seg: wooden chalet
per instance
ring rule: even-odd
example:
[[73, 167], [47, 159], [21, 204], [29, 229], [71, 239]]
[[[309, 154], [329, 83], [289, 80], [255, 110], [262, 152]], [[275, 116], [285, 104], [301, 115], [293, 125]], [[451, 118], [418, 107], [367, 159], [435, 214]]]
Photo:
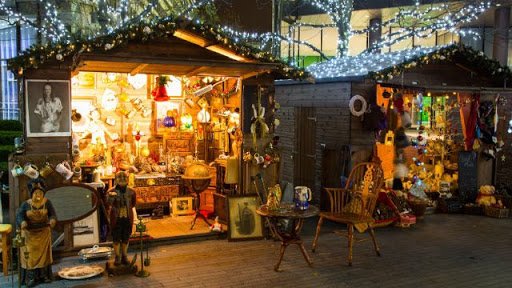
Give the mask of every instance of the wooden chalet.
[[[307, 69], [316, 79], [315, 84], [292, 81], [277, 81], [275, 88], [276, 97], [281, 104], [280, 115], [281, 123], [276, 132], [281, 138], [283, 149], [283, 158], [293, 160], [283, 162], [282, 179], [296, 184], [314, 187], [314, 200], [324, 206], [326, 201], [322, 187], [339, 187], [341, 183], [340, 177], [348, 176], [352, 164], [366, 160], [371, 154], [377, 140], [373, 131], [366, 129], [364, 124], [366, 115], [359, 117], [352, 115], [349, 106], [350, 99], [355, 95], [362, 95], [368, 104], [377, 103], [382, 107], [382, 95], [384, 91], [416, 94], [420, 92], [424, 95], [446, 95], [446, 101], [460, 101], [476, 93], [480, 95], [480, 101], [494, 101], [498, 95], [509, 101], [502, 105], [498, 105], [499, 120], [497, 130], [500, 139], [510, 144], [511, 136], [506, 132], [510, 115], [512, 91], [509, 87], [512, 76], [508, 67], [503, 67], [496, 61], [486, 58], [482, 53], [463, 46], [456, 45], [440, 48], [416, 49], [377, 55], [367, 54], [328, 61], [311, 66]], [[512, 160], [510, 145], [506, 144], [500, 154], [505, 156], [489, 161], [480, 156], [478, 164], [478, 184], [510, 185], [509, 174]], [[456, 113], [452, 120], [461, 133], [462, 128], [460, 119], [461, 113]], [[463, 141], [462, 136], [455, 141]]]
[[[32, 105], [42, 94], [28, 93], [26, 83], [33, 81], [72, 81], [73, 77], [85, 73], [96, 73], [95, 81], [109, 73], [115, 73], [132, 76], [143, 74], [148, 75], [146, 90], [139, 91], [140, 97], [136, 98], [132, 88], [123, 88], [133, 100], [141, 101], [147, 107], [157, 107], [150, 94], [155, 87], [155, 75], [168, 75], [190, 79], [232, 79], [237, 79], [231, 87], [224, 85], [206, 85], [190, 87], [196, 90], [182, 93], [172, 101], [178, 102], [177, 110], [194, 115], [198, 112], [185, 105], [184, 100], [190, 97], [192, 107], [202, 97], [197, 92], [201, 87], [208, 91], [222, 86], [218, 93], [230, 92], [233, 96], [220, 101], [220, 108], [210, 108], [211, 118], [217, 117], [221, 110], [240, 111], [240, 122], [237, 126], [248, 134], [252, 114], [251, 105], [256, 104], [256, 91], [263, 87], [272, 87], [274, 79], [303, 77], [305, 72], [292, 69], [276, 59], [270, 54], [238, 43], [213, 27], [184, 20], [160, 22], [152, 26], [144, 25], [134, 25], [109, 35], [90, 40], [64, 44], [57, 44], [34, 47], [9, 62], [9, 67], [18, 77], [20, 85], [20, 105], [23, 119], [28, 119], [33, 110]], [[117, 119], [118, 131], [122, 131], [121, 139], [135, 135], [127, 126], [134, 125], [131, 129], [139, 125], [146, 127], [142, 135], [148, 138], [151, 153], [158, 153], [158, 144], [178, 149], [175, 155], [192, 155], [194, 151], [194, 129], [184, 132], [164, 127], [169, 132], [157, 133], [155, 110], [150, 117], [143, 118], [139, 113], [131, 121], [114, 111], [108, 111], [99, 103], [100, 93], [85, 89], [75, 89], [73, 85], [67, 105], [71, 106], [77, 93], [82, 101], [90, 99], [89, 91], [95, 95], [94, 104], [107, 115]], [[47, 162], [54, 167], [66, 159], [70, 164], [74, 157], [76, 143], [71, 135], [46, 137], [44, 133], [33, 138], [28, 129], [31, 124], [28, 120], [25, 124], [25, 153], [10, 155], [10, 169], [17, 164], [32, 163], [41, 168]], [[22, 202], [28, 198], [27, 183], [29, 178], [24, 176], [14, 177], [10, 175], [10, 222], [14, 224], [16, 210]], [[198, 144], [199, 159], [214, 161], [221, 152], [206, 141], [217, 141], [216, 136], [208, 136]], [[46, 179], [49, 188], [68, 183], [56, 172]], [[241, 179], [246, 174], [241, 171], [238, 178], [237, 191], [242, 194], [245, 190], [244, 183], [252, 183], [247, 179]], [[162, 190], [166, 196], [173, 197], [184, 191], [180, 187]], [[62, 118], [70, 124], [71, 108], [67, 106]], [[217, 193], [224, 174], [217, 172], [218, 179], [210, 185], [217, 185]], [[166, 183], [174, 187], [179, 183], [173, 178]], [[153, 193], [159, 187], [150, 187], [143, 193]], [[239, 168], [243, 169], [240, 155], [233, 155], [239, 158]], [[226, 144], [223, 148], [228, 152], [231, 147]], [[209, 96], [205, 99], [214, 107]], [[91, 87], [100, 85], [91, 81]], [[128, 101], [126, 107], [133, 109]], [[83, 171], [87, 165], [81, 165]], [[248, 110], [251, 115], [244, 115]], [[225, 190], [222, 186], [220, 194]]]

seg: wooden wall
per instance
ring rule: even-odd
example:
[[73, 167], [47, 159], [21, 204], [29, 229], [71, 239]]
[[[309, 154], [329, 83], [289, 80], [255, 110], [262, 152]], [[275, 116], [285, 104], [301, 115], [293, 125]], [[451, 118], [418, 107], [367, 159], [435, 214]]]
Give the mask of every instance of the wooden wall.
[[276, 128], [276, 135], [280, 135], [280, 140], [283, 153], [282, 162], [281, 179], [293, 183], [294, 181], [294, 160], [297, 156], [297, 141], [301, 140], [296, 138], [297, 130], [295, 118], [299, 107], [315, 107], [316, 132], [315, 149], [315, 163], [314, 167], [310, 167], [310, 173], [315, 173], [315, 186], [311, 187], [313, 191], [313, 199], [316, 204], [321, 202], [321, 193], [322, 171], [324, 150], [334, 150], [341, 146], [350, 144], [351, 135], [350, 134], [351, 116], [347, 105], [351, 95], [351, 84], [348, 82], [335, 82], [331, 83], [304, 84], [288, 85], [276, 85], [275, 90], [276, 100], [281, 106], [278, 112], [278, 118], [282, 123]]
[[[512, 144], [512, 134], [507, 133], [509, 122], [512, 118], [512, 91], [507, 93], [499, 93], [507, 100], [504, 106], [499, 106], [498, 109], [499, 118], [498, 127], [498, 135], [502, 135], [501, 141], [502, 139], [505, 143], [502, 148], [503, 150], [497, 153], [496, 178], [496, 187], [504, 187], [508, 188], [510, 194], [512, 191]], [[500, 158], [505, 155], [504, 159]], [[500, 137], [497, 138], [500, 140]]]
[[417, 67], [409, 69], [403, 73], [403, 76], [398, 76], [386, 81], [387, 83], [391, 83], [402, 86], [414, 86], [421, 87], [436, 86], [440, 87], [445, 86], [448, 88], [449, 86], [468, 87], [492, 87], [496, 85], [492, 78], [486, 78], [489, 76], [478, 74], [467, 67], [457, 64], [448, 63], [427, 64], [421, 67]]

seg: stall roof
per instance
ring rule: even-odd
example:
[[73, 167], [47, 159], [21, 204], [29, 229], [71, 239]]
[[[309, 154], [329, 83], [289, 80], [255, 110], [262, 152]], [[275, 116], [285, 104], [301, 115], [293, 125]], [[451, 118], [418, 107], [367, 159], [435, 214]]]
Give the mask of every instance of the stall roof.
[[182, 18], [178, 19], [161, 21], [153, 25], [141, 24], [133, 24], [126, 28], [118, 30], [108, 35], [88, 40], [78, 40], [68, 43], [60, 43], [34, 46], [27, 50], [20, 56], [9, 60], [8, 65], [10, 70], [22, 76], [24, 70], [48, 67], [68, 67], [74, 71], [81, 71], [158, 74], [170, 74], [180, 76], [204, 76], [209, 75], [248, 78], [263, 73], [273, 73], [277, 79], [297, 79], [308, 77], [305, 71], [288, 66], [271, 54], [229, 37], [218, 28], [207, 24], [200, 24]]
[[363, 53], [358, 55], [332, 59], [328, 61], [311, 65], [306, 69], [317, 79], [335, 79], [338, 81], [348, 80], [355, 77], [369, 77], [379, 80], [385, 80], [390, 79], [406, 70], [421, 66], [427, 64], [437, 62], [449, 61], [474, 71], [491, 77], [496, 80], [501, 81], [508, 79], [512, 79], [512, 74], [510, 70], [507, 66], [503, 66], [497, 61], [486, 57], [483, 52], [474, 50], [469, 47], [461, 45], [452, 45], [448, 46], [423, 48], [419, 47], [411, 49], [381, 54], [379, 53]]

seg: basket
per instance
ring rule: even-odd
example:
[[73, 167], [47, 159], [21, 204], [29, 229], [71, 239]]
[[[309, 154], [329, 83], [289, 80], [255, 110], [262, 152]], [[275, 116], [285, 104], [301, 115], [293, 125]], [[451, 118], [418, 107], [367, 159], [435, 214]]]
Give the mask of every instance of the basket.
[[484, 206], [484, 214], [487, 216], [495, 218], [508, 218], [509, 214], [509, 209], [505, 208], [499, 208], [488, 206]]

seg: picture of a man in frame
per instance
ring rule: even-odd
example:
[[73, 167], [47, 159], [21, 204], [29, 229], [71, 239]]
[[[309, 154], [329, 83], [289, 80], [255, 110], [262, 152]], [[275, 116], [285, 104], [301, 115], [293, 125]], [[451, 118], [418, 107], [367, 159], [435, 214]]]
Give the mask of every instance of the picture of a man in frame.
[[69, 81], [65, 80], [26, 80], [26, 118], [28, 126], [27, 129], [27, 136], [37, 137], [58, 136], [69, 136], [70, 134], [70, 100], [70, 90]]

